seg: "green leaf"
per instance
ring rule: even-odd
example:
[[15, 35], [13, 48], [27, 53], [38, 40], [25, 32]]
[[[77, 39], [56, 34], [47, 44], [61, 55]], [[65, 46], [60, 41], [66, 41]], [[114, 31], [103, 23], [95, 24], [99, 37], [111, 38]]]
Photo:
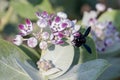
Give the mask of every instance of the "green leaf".
[[17, 13], [22, 17], [32, 19], [37, 19], [35, 15], [36, 10], [30, 3], [23, 1], [25, 2], [17, 0], [12, 0], [11, 3], [11, 5], [14, 9], [16, 13]]
[[120, 64], [120, 59], [118, 58], [110, 58], [106, 60], [110, 62], [109, 63], [112, 65], [97, 79], [100, 80], [118, 80], [120, 79], [116, 79], [114, 78], [119, 78], [120, 76], [120, 66], [119, 62]]
[[47, 78], [48, 76], [48, 79], [52, 79], [57, 77], [65, 73], [70, 67], [73, 61], [74, 55], [74, 49], [72, 45], [66, 45], [68, 46], [63, 45], [65, 46], [55, 45], [56, 46], [51, 47], [53, 46], [49, 47], [54, 49], [48, 49], [45, 54], [41, 56], [41, 59], [50, 60], [51, 60], [54, 65], [58, 68], [62, 70], [61, 71], [55, 74], [51, 74], [50, 77], [48, 74]]
[[97, 59], [95, 60], [89, 61], [85, 63], [81, 64], [79, 64], [75, 66], [69, 71], [64, 75], [54, 80], [97, 80], [98, 77], [103, 73], [106, 68], [108, 68], [109, 64], [106, 60], [101, 59]]
[[80, 54], [79, 63], [82, 63], [87, 61], [92, 60], [97, 58], [96, 47], [95, 49], [95, 44], [91, 37], [87, 37], [86, 40], [87, 40], [86, 43], [91, 49], [92, 50], [92, 54], [91, 54], [82, 46], [78, 49], [80, 49], [80, 52], [75, 53], [77, 54]]
[[32, 62], [30, 58], [22, 51], [14, 45], [13, 45], [10, 43], [6, 41], [0, 39], [0, 74], [1, 72], [0, 76], [0, 80], [22, 80], [20, 79], [25, 80], [31, 80], [31, 79], [21, 68], [17, 66], [17, 64], [15, 60], [15, 58], [19, 59], [21, 62], [28, 61], [28, 62]]
[[22, 63], [17, 59], [16, 59], [18, 66], [22, 68], [20, 69], [23, 69], [32, 79], [33, 80], [41, 80], [41, 77], [38, 70], [33, 67], [27, 62], [26, 61], [23, 63]]
[[49, 0], [43, 0], [41, 4], [37, 6], [40, 10], [49, 12], [50, 13], [54, 12], [54, 11], [51, 4]]
[[40, 54], [34, 50], [34, 49], [29, 47], [25, 45], [22, 45], [18, 47], [23, 50], [27, 55], [28, 56], [31, 58], [34, 63], [38, 61], [40, 57]]
[[112, 21], [120, 32], [120, 10], [113, 10], [111, 11], [107, 11], [100, 16], [98, 20], [102, 22], [108, 21]]

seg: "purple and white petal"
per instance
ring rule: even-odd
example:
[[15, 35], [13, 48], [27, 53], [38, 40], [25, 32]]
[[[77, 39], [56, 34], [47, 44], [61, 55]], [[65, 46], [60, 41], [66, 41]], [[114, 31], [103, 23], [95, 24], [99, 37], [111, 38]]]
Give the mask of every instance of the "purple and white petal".
[[26, 25], [28, 26], [32, 26], [32, 21], [31, 23], [30, 19], [26, 19], [25, 22], [26, 20]]
[[62, 40], [57, 40], [56, 43], [57, 44], [59, 45], [64, 44], [64, 41]]
[[32, 48], [36, 47], [38, 42], [36, 38], [34, 37], [32, 37], [27, 40], [27, 45]]
[[57, 18], [56, 16], [54, 20], [57, 24], [58, 23], [62, 20], [61, 19], [58, 15]]
[[41, 14], [38, 12], [36, 12], [35, 16], [36, 14], [37, 18], [42, 19]]
[[24, 27], [27, 27], [23, 24], [19, 24], [19, 26], [18, 24], [19, 30], [25, 30], [26, 28]]
[[23, 41], [23, 37], [20, 35], [16, 35], [15, 39], [13, 41], [14, 44], [19, 46], [20, 45], [21, 45]]
[[41, 28], [43, 28], [47, 27], [48, 23], [45, 19], [40, 19], [37, 21], [37, 25]]
[[42, 17], [45, 18], [49, 18], [49, 16], [47, 12], [45, 11], [44, 10], [41, 14]]
[[63, 38], [64, 37], [64, 33], [62, 32], [58, 32], [57, 35], [59, 38]]

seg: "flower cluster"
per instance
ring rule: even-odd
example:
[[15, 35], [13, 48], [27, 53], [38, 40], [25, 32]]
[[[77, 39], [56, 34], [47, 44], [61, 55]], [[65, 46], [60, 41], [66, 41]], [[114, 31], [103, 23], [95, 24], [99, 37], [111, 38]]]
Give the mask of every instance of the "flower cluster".
[[[83, 18], [82, 23], [83, 25], [87, 25], [91, 26], [92, 29], [91, 32], [93, 39], [96, 45], [96, 47], [99, 53], [100, 52], [105, 52], [109, 47], [114, 45], [115, 43], [120, 41], [120, 34], [117, 30], [115, 24], [114, 26], [113, 22], [109, 21], [101, 22], [96, 19], [100, 16], [97, 16], [101, 14], [100, 13], [106, 10], [106, 6], [104, 4], [98, 3], [96, 6], [96, 10], [98, 11], [95, 11], [85, 12]], [[107, 11], [112, 11], [112, 9], [110, 8], [108, 8]]]
[[115, 44], [113, 43], [120, 42], [120, 34], [117, 30], [115, 25], [110, 21], [102, 22], [100, 22], [95, 19], [90, 19], [89, 23], [91, 24], [88, 24], [92, 26], [92, 30], [91, 33], [96, 44], [96, 47], [98, 51], [102, 52], [106, 50], [106, 48], [110, 47], [111, 46]]
[[[14, 44], [19, 45], [21, 45], [23, 41], [27, 41], [27, 45], [32, 48], [36, 47], [39, 44], [40, 49], [44, 50], [48, 48], [49, 44], [51, 44], [60, 45], [65, 43], [65, 40], [63, 39], [68, 39], [72, 41], [73, 41], [74, 37], [75, 34], [79, 32], [80, 27], [81, 26], [76, 24], [77, 21], [76, 20], [72, 20], [68, 19], [66, 14], [63, 12], [59, 12], [55, 15], [56, 14], [49, 14], [45, 11], [40, 13], [38, 12], [37, 11], [36, 15], [38, 19], [36, 23], [39, 28], [39, 31], [34, 33], [34, 26], [32, 22], [28, 19], [26, 19], [25, 24], [21, 24], [18, 26], [20, 31], [20, 32], [16, 37], [14, 40]], [[24, 38], [25, 36], [29, 36], [27, 35], [32, 35], [32, 37], [28, 38]]]

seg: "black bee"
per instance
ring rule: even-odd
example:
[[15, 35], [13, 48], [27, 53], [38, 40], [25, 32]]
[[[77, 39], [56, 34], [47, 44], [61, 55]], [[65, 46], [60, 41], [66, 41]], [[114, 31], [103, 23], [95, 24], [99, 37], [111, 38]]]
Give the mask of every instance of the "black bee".
[[88, 27], [84, 34], [83, 34], [80, 32], [77, 33], [80, 35], [74, 35], [74, 40], [73, 38], [72, 44], [77, 47], [79, 47], [83, 45], [90, 54], [92, 53], [91, 49], [88, 45], [84, 44], [86, 43], [86, 38], [90, 32], [91, 31], [91, 27]]

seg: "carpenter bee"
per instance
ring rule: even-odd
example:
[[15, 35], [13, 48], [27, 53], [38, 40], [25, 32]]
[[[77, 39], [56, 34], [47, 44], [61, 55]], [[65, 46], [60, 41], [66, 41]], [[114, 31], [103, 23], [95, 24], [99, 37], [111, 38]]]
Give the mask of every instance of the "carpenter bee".
[[88, 27], [84, 34], [83, 34], [80, 32], [77, 33], [77, 35], [74, 35], [74, 40], [73, 38], [72, 44], [77, 47], [84, 46], [87, 51], [91, 54], [92, 52], [90, 47], [86, 44], [85, 45], [86, 41], [86, 38], [90, 32], [91, 31], [91, 27]]

